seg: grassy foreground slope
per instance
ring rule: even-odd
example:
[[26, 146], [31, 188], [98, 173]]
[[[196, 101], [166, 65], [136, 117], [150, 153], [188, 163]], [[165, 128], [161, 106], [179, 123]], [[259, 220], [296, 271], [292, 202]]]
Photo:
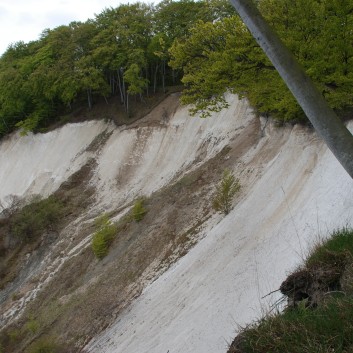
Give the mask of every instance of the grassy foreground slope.
[[247, 327], [237, 336], [229, 348], [228, 353], [285, 352], [301, 353], [310, 352], [353, 352], [353, 346], [353, 229], [343, 229], [334, 233], [330, 239], [316, 246], [303, 265], [294, 272], [282, 283], [280, 290], [288, 299], [288, 305], [282, 314], [266, 317], [258, 322]]

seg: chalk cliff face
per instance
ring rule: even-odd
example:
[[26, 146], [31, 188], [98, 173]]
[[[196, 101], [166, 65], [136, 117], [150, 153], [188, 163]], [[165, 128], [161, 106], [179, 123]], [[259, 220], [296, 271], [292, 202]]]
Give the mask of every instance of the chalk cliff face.
[[[60, 301], [66, 302], [71, 296], [89, 292], [92, 286], [106, 285], [100, 279], [122, 266], [118, 261], [132, 243], [143, 250], [143, 242], [136, 243], [136, 239], [154, 234], [159, 241], [171, 233], [189, 234], [189, 245], [180, 253], [180, 242], [167, 242], [159, 247], [161, 256], [156, 256], [135, 280], [141, 284], [135, 295], [125, 294], [132, 299], [110, 317], [106, 314], [102, 324], [90, 329], [86, 323], [83, 342], [88, 352], [211, 353], [225, 352], [238, 324], [243, 325], [258, 317], [263, 309], [277, 300], [276, 294], [263, 298], [268, 293], [277, 289], [288, 271], [301, 262], [312, 242], [319, 236], [324, 237], [333, 229], [353, 224], [353, 182], [312, 130], [299, 126], [278, 128], [271, 122], [255, 116], [245, 100], [229, 95], [229, 108], [205, 120], [189, 116], [185, 107], [179, 107], [177, 95], [170, 97], [143, 119], [129, 126], [117, 127], [100, 121], [72, 124], [48, 133], [21, 137], [14, 135], [0, 142], [0, 202], [6, 207], [14, 197], [25, 198], [33, 194], [50, 195], [84, 166], [91, 165], [85, 181], [93, 191], [92, 201], [79, 217], [68, 224], [38, 262], [33, 262], [33, 270], [0, 292], [2, 322], [7, 325], [23, 313], [45, 288], [51, 288], [67, 264], [90, 251], [90, 241], [93, 230], [87, 226], [100, 213], [111, 211], [116, 220], [128, 211], [132, 201], [140, 196], [151, 197], [149, 219], [124, 246], [114, 242], [110, 255], [101, 263], [87, 255], [86, 266], [73, 292], [61, 293]], [[241, 190], [234, 203], [234, 209], [226, 216], [216, 214], [210, 207], [213, 192], [225, 168], [229, 168], [240, 181]], [[162, 265], [168, 251], [175, 255], [166, 267]], [[10, 300], [14, 290], [23, 294], [21, 300]], [[114, 308], [113, 294], [108, 298]], [[33, 284], [33, 275], [40, 279]], [[93, 337], [92, 332], [103, 331]]]
[[79, 124], [70, 124], [46, 134], [32, 134], [22, 137], [18, 134], [14, 134], [0, 141], [0, 200], [4, 206], [10, 201], [10, 195], [21, 198], [35, 194], [40, 194], [46, 196], [56, 190], [69, 176], [75, 172], [86, 162], [90, 155], [86, 150], [88, 146], [98, 134], [102, 132], [106, 127], [102, 122], [88, 122]]
[[97, 198], [107, 199], [104, 203], [109, 204], [113, 201], [122, 204], [137, 195], [147, 195], [165, 185], [178, 175], [193, 168], [216, 154], [238, 134], [252, 114], [245, 101], [239, 101], [235, 96], [230, 98], [230, 108], [209, 119], [190, 118], [185, 107], [179, 108], [177, 95], [172, 95], [146, 117], [133, 125], [116, 128], [101, 121], [67, 125], [60, 129], [44, 134], [30, 135], [23, 137], [15, 134], [0, 143], [0, 168], [0, 200], [5, 204], [10, 195], [24, 197], [35, 194], [48, 195], [57, 189], [64, 181], [93, 157], [97, 166], [92, 181], [97, 189]]

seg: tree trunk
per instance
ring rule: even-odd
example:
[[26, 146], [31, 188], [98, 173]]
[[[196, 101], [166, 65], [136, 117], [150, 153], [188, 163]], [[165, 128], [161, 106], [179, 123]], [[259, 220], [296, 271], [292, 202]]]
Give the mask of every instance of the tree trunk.
[[252, 0], [231, 0], [232, 4], [254, 37], [257, 42], [264, 51], [296, 99], [318, 133], [323, 139], [335, 156], [351, 177], [353, 178], [353, 136], [333, 111], [328, 105], [318, 90], [291, 53], [285, 46], [278, 36], [270, 27], [262, 16]]
[[9, 128], [3, 116], [2, 118], [3, 124], [4, 124], [7, 130], [8, 132], [9, 130]]
[[121, 100], [121, 104], [124, 104], [124, 96], [123, 87], [121, 81], [120, 74], [120, 70], [117, 70], [118, 80], [120, 95]]
[[149, 95], [149, 83], [148, 85], [149, 79], [148, 81], [149, 72], [148, 67], [149, 69], [148, 65], [146, 65], [145, 69], [146, 83], [147, 81], [146, 86], [146, 95], [148, 99]]
[[159, 66], [157, 62], [154, 74], [154, 93], [156, 93], [157, 81], [157, 75]]
[[126, 108], [127, 111], [129, 109], [127, 109], [128, 93], [126, 92], [125, 83], [124, 74], [123, 76], [122, 74], [122, 87], [123, 97], [124, 105]]
[[111, 95], [114, 96], [115, 92], [115, 85], [113, 73], [110, 73], [109, 76], [110, 85], [111, 91]]
[[163, 60], [162, 63], [162, 83], [163, 93], [165, 93], [165, 65], [166, 67], [165, 62], [165, 60]]
[[126, 112], [128, 116], [129, 117], [130, 117], [129, 110], [129, 93], [127, 93], [126, 98]]
[[91, 88], [90, 88], [88, 89], [87, 90], [87, 95], [88, 107], [90, 111], [92, 108], [92, 99]]

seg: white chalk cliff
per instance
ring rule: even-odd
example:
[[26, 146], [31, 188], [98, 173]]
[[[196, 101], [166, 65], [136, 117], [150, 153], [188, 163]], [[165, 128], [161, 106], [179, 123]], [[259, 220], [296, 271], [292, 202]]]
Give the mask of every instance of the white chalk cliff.
[[[289, 271], [298, 265], [318, 236], [325, 237], [333, 230], [353, 223], [353, 182], [323, 143], [310, 128], [298, 126], [276, 127], [274, 123], [255, 116], [245, 100], [240, 100], [235, 96], [229, 96], [229, 108], [206, 119], [188, 116], [187, 107], [178, 106], [177, 96], [171, 96], [163, 103], [169, 114], [162, 114], [162, 106], [158, 107], [146, 117], [130, 126], [116, 127], [110, 123], [95, 121], [67, 125], [52, 132], [21, 137], [17, 133], [0, 141], [0, 201], [5, 207], [14, 196], [22, 198], [35, 194], [50, 195], [70, 176], [91, 159], [95, 161], [90, 182], [96, 189], [94, 209], [107, 211], [125, 205], [139, 195], [149, 195], [205, 163], [228, 146], [231, 152], [225, 157], [232, 161], [231, 169], [240, 180], [242, 188], [234, 207], [227, 216], [214, 214], [202, 227], [196, 245], [159, 277], [147, 285], [141, 295], [130, 304], [106, 330], [94, 337], [86, 346], [86, 351], [94, 353], [224, 353], [239, 324], [243, 325], [260, 316], [261, 312], [278, 298], [276, 294], [263, 298], [268, 293], [277, 289]], [[63, 262], [88, 247], [91, 234], [85, 241], [66, 247]], [[23, 301], [2, 309], [2, 316], [8, 320], [19, 314], [25, 305]], [[88, 148], [105, 134], [99, 149]]]

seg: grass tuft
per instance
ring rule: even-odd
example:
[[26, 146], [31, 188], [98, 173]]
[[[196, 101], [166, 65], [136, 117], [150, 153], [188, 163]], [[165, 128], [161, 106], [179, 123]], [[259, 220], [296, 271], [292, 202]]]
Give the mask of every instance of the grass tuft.
[[144, 198], [139, 198], [134, 204], [133, 208], [132, 209], [132, 215], [133, 219], [137, 222], [140, 222], [144, 217], [147, 212], [147, 210], [144, 206], [145, 200]]
[[95, 221], [96, 226], [97, 230], [94, 234], [92, 240], [92, 249], [95, 255], [99, 259], [103, 259], [108, 253], [110, 245], [114, 239], [117, 233], [117, 228], [116, 224], [112, 223], [109, 219], [107, 214], [103, 214], [102, 216], [98, 217]]
[[[353, 292], [346, 291], [341, 280], [344, 276], [346, 283], [353, 283], [353, 271], [349, 271], [353, 265], [352, 253], [353, 249], [353, 230], [345, 228], [333, 233], [331, 238], [315, 247], [305, 262], [305, 266], [292, 274], [280, 285], [288, 290], [289, 296], [295, 297], [294, 291], [301, 294], [306, 294], [298, 302], [292, 301], [292, 305], [280, 314], [269, 316], [243, 329], [230, 346], [228, 353], [261, 353], [265, 352], [278, 353], [286, 352], [297, 353], [327, 353], [331, 352], [340, 353], [353, 352]], [[309, 305], [310, 301], [315, 297], [315, 305]]]
[[348, 256], [352, 257], [353, 253], [353, 229], [344, 228], [341, 230], [335, 231], [329, 239], [320, 243], [316, 245], [310, 253], [305, 263], [307, 267], [316, 266], [322, 264], [331, 264], [330, 257], [333, 254], [340, 254], [344, 253]]

